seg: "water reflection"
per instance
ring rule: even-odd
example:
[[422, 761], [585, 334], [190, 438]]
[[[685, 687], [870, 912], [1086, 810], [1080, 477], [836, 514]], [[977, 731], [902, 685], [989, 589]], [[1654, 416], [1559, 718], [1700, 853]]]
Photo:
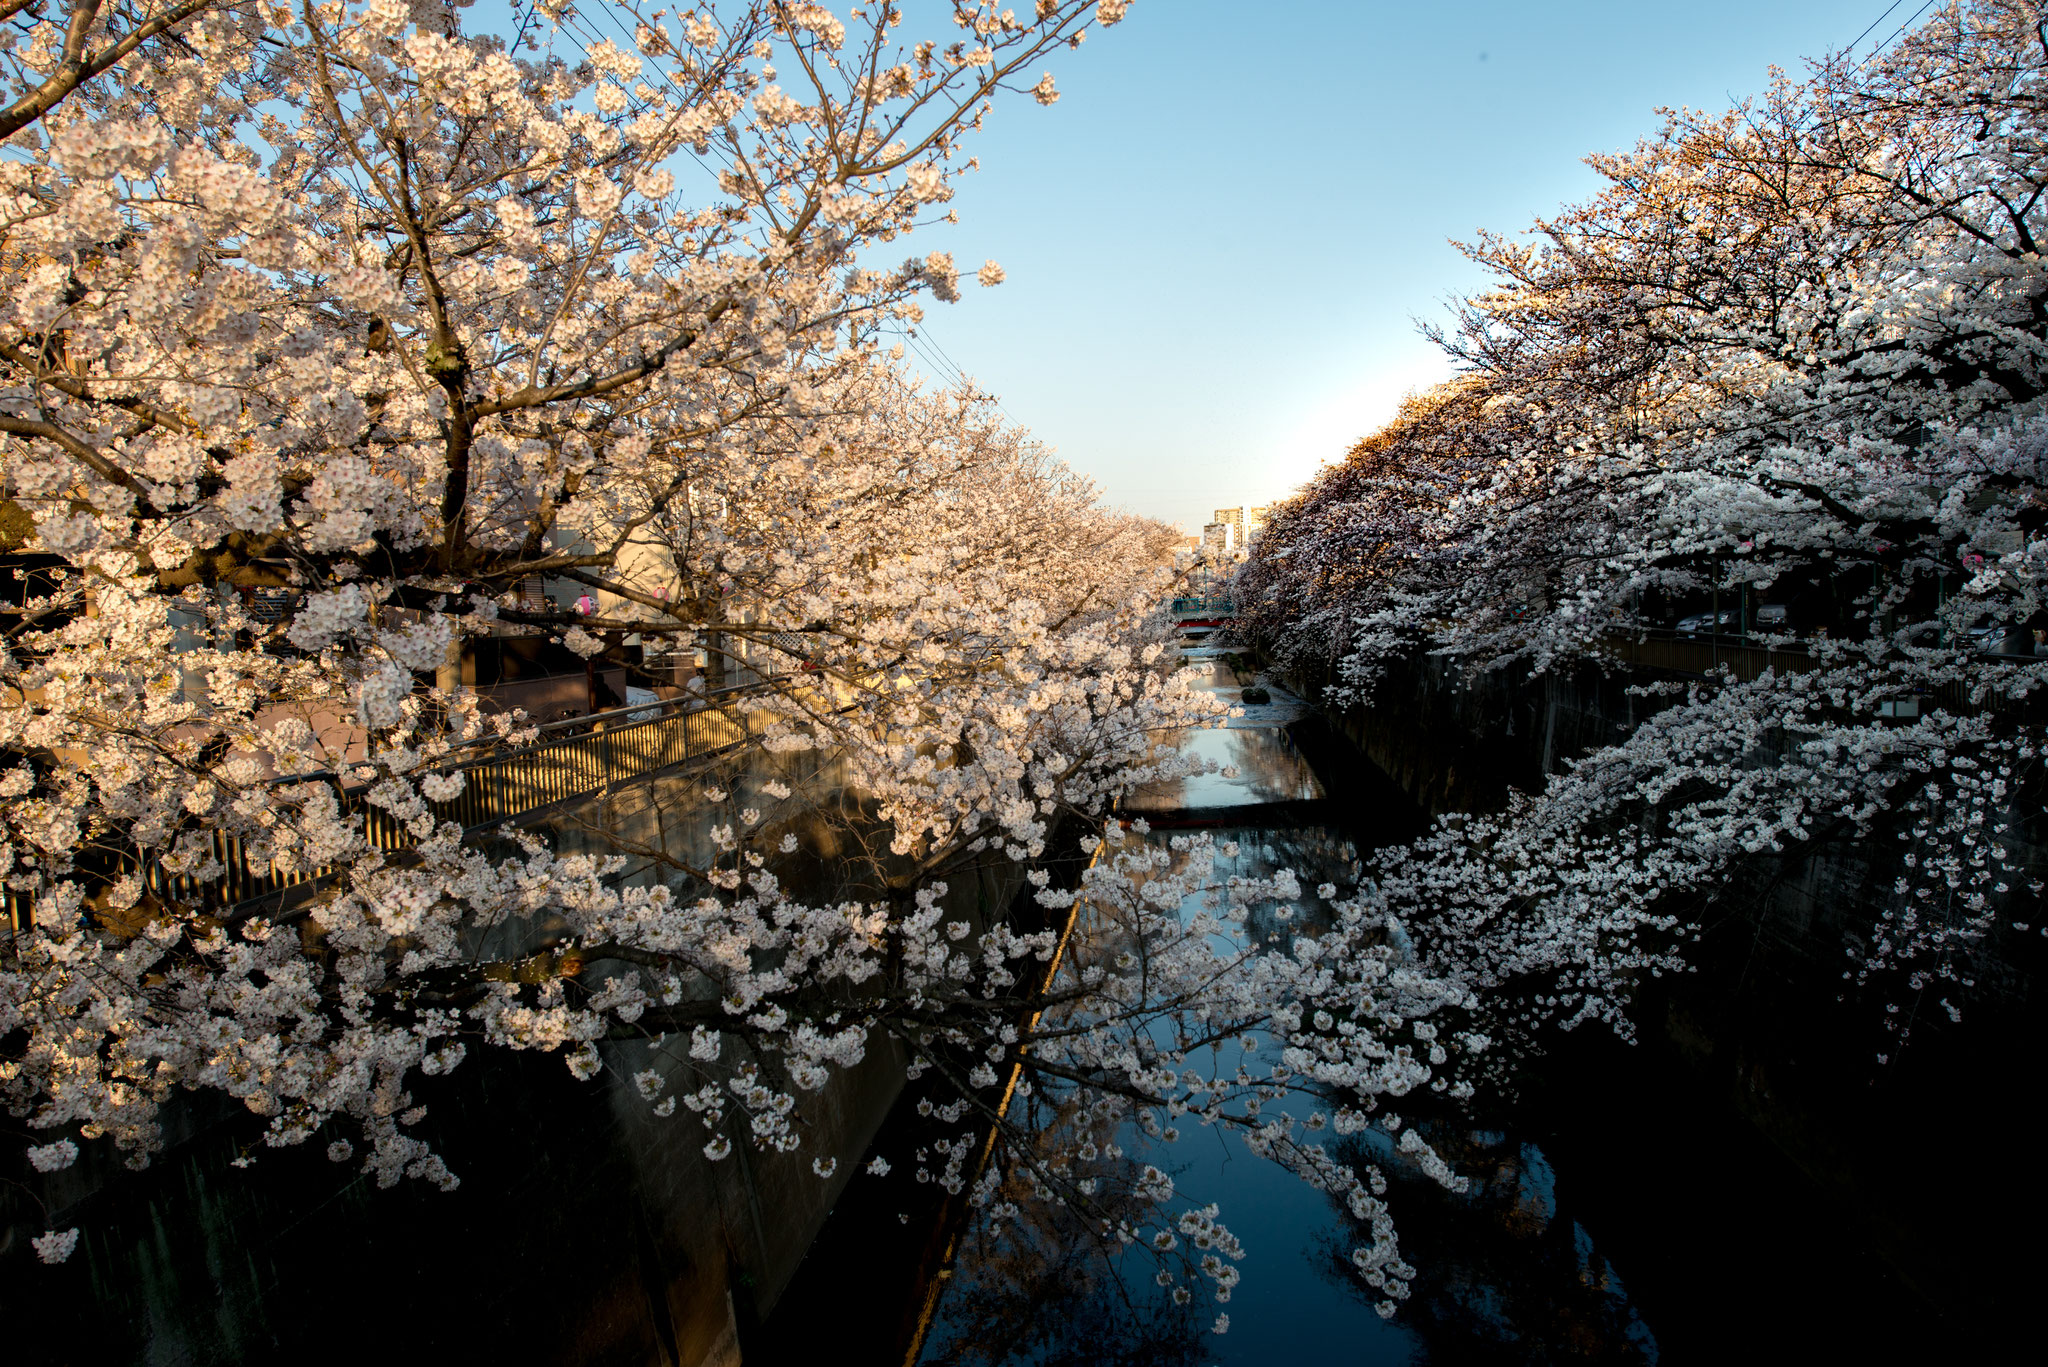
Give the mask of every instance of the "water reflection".
[[[1069, 1207], [1044, 1202], [1020, 1205], [1018, 1217], [994, 1238], [987, 1222], [977, 1222], [967, 1233], [943, 1302], [943, 1315], [919, 1360], [934, 1367], [981, 1367], [1025, 1363], [1040, 1367], [1164, 1367], [1210, 1361], [1195, 1304], [1180, 1304], [1154, 1280], [1157, 1263], [1144, 1249], [1106, 1255]], [[1112, 1198], [1099, 1211], [1111, 1218], [1144, 1218], [1136, 1203]]]
[[[1371, 1239], [1344, 1209], [1266, 1159], [1245, 1152], [1234, 1133], [1188, 1117], [1184, 1137], [1169, 1145], [1129, 1126], [1117, 1136], [1129, 1163], [1152, 1163], [1173, 1174], [1180, 1204], [1219, 1203], [1222, 1217], [1248, 1251], [1241, 1282], [1222, 1306], [1208, 1292], [1183, 1305], [1153, 1279], [1156, 1262], [1130, 1252], [1109, 1254], [1080, 1222], [1055, 1208], [992, 1240], [980, 1226], [969, 1232], [920, 1361], [929, 1364], [1266, 1363], [1283, 1362], [1398, 1367], [1430, 1361], [1638, 1364], [1656, 1362], [1657, 1346], [1611, 1267], [1578, 1222], [1560, 1213], [1549, 1163], [1533, 1141], [1503, 1132], [1445, 1128], [1429, 1138], [1473, 1182], [1466, 1194], [1450, 1194], [1410, 1167], [1385, 1136], [1370, 1132], [1331, 1145], [1341, 1161], [1376, 1164], [1388, 1178], [1406, 1260], [1421, 1268], [1408, 1304], [1393, 1322], [1380, 1319], [1348, 1256]], [[1204, 816], [1220, 849], [1217, 876], [1259, 877], [1290, 867], [1307, 889], [1324, 882], [1355, 886], [1362, 867], [1354, 834], [1283, 809], [1325, 791], [1284, 727], [1304, 711], [1296, 699], [1277, 693], [1273, 700], [1225, 729], [1188, 734], [1184, 747], [1239, 771], [1157, 786], [1129, 805], [1138, 813]], [[1285, 922], [1269, 907], [1246, 918], [1244, 934], [1279, 942], [1323, 919], [1318, 899], [1304, 896]], [[1189, 1065], [1226, 1074], [1259, 1060], [1233, 1040]], [[1217, 660], [1208, 686], [1230, 699], [1243, 685]], [[1230, 1315], [1227, 1335], [1206, 1333], [1220, 1310]], [[1165, 845], [1164, 829], [1144, 838]]]
[[[1299, 699], [1272, 685], [1268, 703], [1245, 707], [1245, 716], [1233, 718], [1225, 728], [1183, 732], [1175, 742], [1182, 752], [1214, 763], [1218, 772], [1149, 785], [1125, 803], [1127, 810], [1140, 813], [1199, 811], [1318, 799], [1326, 795], [1321, 782], [1284, 727], [1308, 711]], [[1236, 706], [1241, 706], [1244, 687], [1228, 664], [1217, 658], [1196, 662], [1206, 675], [1202, 687]]]
[[[1245, 1152], [1235, 1134], [1188, 1116], [1179, 1142], [1165, 1143], [1129, 1126], [1117, 1134], [1129, 1164], [1154, 1164], [1173, 1175], [1178, 1194], [1174, 1208], [1217, 1202], [1223, 1220], [1248, 1249], [1242, 1280], [1223, 1304], [1205, 1290], [1184, 1306], [1154, 1280], [1155, 1261], [1138, 1253], [1106, 1256], [1088, 1230], [1039, 1215], [1021, 1245], [988, 1239], [981, 1228], [969, 1236], [922, 1363], [1033, 1364], [1132, 1361], [1256, 1364], [1298, 1361], [1361, 1367], [1403, 1367], [1425, 1360], [1422, 1341], [1407, 1324], [1383, 1322], [1351, 1287], [1324, 1274], [1334, 1251], [1355, 1246], [1344, 1221], [1323, 1196], [1272, 1162]], [[1305, 884], [1357, 878], [1358, 848], [1346, 834], [1326, 827], [1233, 826], [1215, 830], [1218, 877], [1262, 877], [1283, 866], [1297, 870]], [[1243, 927], [1250, 936], [1282, 939], [1321, 920], [1321, 904], [1305, 895], [1299, 915], [1280, 922], [1270, 908], [1255, 909]], [[1197, 1072], [1228, 1074], [1256, 1060], [1234, 1042], [1188, 1058]], [[1041, 1306], [1063, 1323], [1027, 1324], [1028, 1314]], [[1160, 1335], [1148, 1355], [1127, 1345], [1146, 1333]], [[1231, 1316], [1227, 1335], [1205, 1333], [1220, 1311]], [[1144, 838], [1163, 845], [1169, 836], [1160, 832]], [[1201, 1285], [1200, 1279], [1178, 1278], [1174, 1285]]]
[[[1472, 1183], [1467, 1193], [1451, 1194], [1400, 1163], [1387, 1136], [1370, 1131], [1333, 1142], [1332, 1152], [1361, 1172], [1371, 1164], [1387, 1175], [1402, 1234], [1404, 1257], [1420, 1269], [1401, 1316], [1439, 1359], [1473, 1364], [1582, 1363], [1616, 1367], [1645, 1367], [1660, 1360], [1656, 1339], [1629, 1298], [1620, 1277], [1584, 1226], [1559, 1207], [1556, 1173], [1538, 1145], [1500, 1131], [1461, 1130], [1438, 1124], [1423, 1127], [1432, 1146]], [[1371, 1294], [1358, 1283], [1349, 1260], [1350, 1250], [1370, 1234], [1338, 1204], [1331, 1210], [1350, 1228], [1323, 1245], [1320, 1271], [1327, 1282], [1364, 1302]]]

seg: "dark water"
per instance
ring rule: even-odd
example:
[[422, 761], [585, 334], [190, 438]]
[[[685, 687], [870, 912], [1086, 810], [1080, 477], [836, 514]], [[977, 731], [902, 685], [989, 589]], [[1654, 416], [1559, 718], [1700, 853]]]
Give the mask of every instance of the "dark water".
[[[551, 1057], [480, 1058], [454, 1080], [422, 1086], [430, 1136], [466, 1178], [451, 1196], [407, 1185], [386, 1193], [308, 1149], [265, 1151], [248, 1117], [194, 1110], [158, 1165], [53, 1203], [87, 1233], [71, 1262], [45, 1269], [0, 1235], [6, 1364], [442, 1362], [896, 1366], [934, 1286], [943, 1287], [922, 1362], [1052, 1364], [1994, 1363], [2034, 1361], [2037, 1349], [1985, 1345], [2028, 1321], [2039, 1294], [2034, 1161], [1983, 1162], [1976, 1133], [1906, 1099], [1876, 1123], [1894, 1144], [1901, 1182], [1935, 1167], [1956, 1172], [1954, 1203], [1979, 1210], [1954, 1248], [1957, 1263], [1981, 1269], [1988, 1249], [2012, 1269], [1997, 1331], [1980, 1316], [1944, 1318], [1890, 1269], [1864, 1221], [1783, 1155], [1652, 1028], [1634, 1048], [1595, 1033], [1546, 1042], [1515, 1094], [1430, 1137], [1475, 1187], [1455, 1197], [1362, 1149], [1390, 1173], [1404, 1257], [1420, 1269], [1411, 1300], [1391, 1323], [1379, 1319], [1345, 1259], [1358, 1234], [1325, 1199], [1273, 1165], [1196, 1126], [1171, 1148], [1126, 1134], [1133, 1160], [1167, 1167], [1190, 1201], [1212, 1201], [1250, 1252], [1230, 1303], [1174, 1308], [1150, 1281], [1150, 1263], [1128, 1271], [1054, 1228], [997, 1248], [968, 1237], [944, 1276], [945, 1211], [917, 1207], [884, 1182], [819, 1183], [806, 1165], [821, 1148], [850, 1173], [902, 1081], [889, 1059], [821, 1099], [810, 1150], [708, 1168], [696, 1134], [657, 1128], [624, 1079], [645, 1059], [579, 1084]], [[1237, 770], [1143, 797], [1163, 839], [1189, 825], [1239, 843], [1239, 872], [1290, 866], [1307, 886], [1352, 880], [1362, 851], [1413, 833], [1414, 811], [1294, 702], [1283, 697], [1189, 743]], [[653, 787], [613, 815], [637, 840], [654, 830], [684, 853], [703, 838], [702, 777]], [[958, 880], [963, 913], [1001, 905], [1006, 885]], [[8, 1187], [0, 1207], [24, 1231], [47, 1223]], [[564, 825], [556, 836], [602, 843], [606, 831]], [[1228, 1335], [1203, 1333], [1221, 1308], [1233, 1319]], [[724, 780], [750, 793], [761, 773]], [[793, 784], [832, 777], [778, 770]]]
[[[1409, 1300], [1391, 1321], [1380, 1319], [1347, 1259], [1364, 1237], [1331, 1201], [1218, 1130], [1193, 1127], [1173, 1146], [1131, 1132], [1121, 1139], [1135, 1163], [1153, 1162], [1174, 1174], [1179, 1206], [1214, 1201], [1248, 1253], [1227, 1306], [1203, 1296], [1180, 1310], [1152, 1283], [1149, 1259], [1119, 1260], [1053, 1228], [993, 1245], [969, 1230], [918, 1360], [926, 1364], [1257, 1364], [1590, 1363], [1994, 1361], [1973, 1324], [1942, 1319], [1878, 1257], [1866, 1231], [1646, 1032], [1638, 1046], [1588, 1032], [1548, 1041], [1518, 1072], [1512, 1096], [1482, 1100], [1467, 1121], [1430, 1127], [1430, 1142], [1473, 1184], [1452, 1195], [1403, 1165], [1376, 1130], [1330, 1145], [1346, 1161], [1378, 1163], [1387, 1174], [1404, 1258], [1420, 1269]], [[1314, 724], [1295, 701], [1282, 695], [1223, 730], [1196, 734], [1187, 745], [1238, 770], [1143, 795], [1132, 806], [1160, 823], [1149, 839], [1166, 842], [1176, 824], [1205, 826], [1240, 850], [1222, 874], [1292, 867], [1305, 887], [1356, 882], [1360, 851], [1410, 834], [1415, 817], [1350, 774], [1343, 751], [1310, 745]], [[1235, 680], [1217, 663], [1211, 687], [1234, 696]], [[1230, 1314], [1227, 1334], [1205, 1332], [1220, 1309]]]

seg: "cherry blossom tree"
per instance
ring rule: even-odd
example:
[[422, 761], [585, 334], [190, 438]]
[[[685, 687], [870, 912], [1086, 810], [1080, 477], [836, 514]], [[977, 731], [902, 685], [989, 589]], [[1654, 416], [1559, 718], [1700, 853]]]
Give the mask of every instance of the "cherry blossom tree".
[[[553, 1051], [588, 1079], [629, 1039], [672, 1055], [632, 1079], [654, 1114], [701, 1127], [706, 1155], [802, 1146], [805, 1099], [883, 1046], [949, 1087], [944, 1123], [961, 1126], [926, 1175], [983, 1203], [999, 1228], [1018, 1194], [1068, 1202], [1099, 1240], [1201, 1252], [1183, 1271], [1226, 1301], [1243, 1251], [1211, 1208], [1181, 1205], [1157, 1168], [1090, 1176], [1108, 1133], [1188, 1112], [1231, 1127], [1343, 1199], [1376, 1231], [1360, 1274], [1397, 1296], [1408, 1275], [1377, 1193], [1308, 1136], [1363, 1123], [1385, 1094], [1456, 1090], [1455, 1059], [1484, 1046], [1430, 1023], [1468, 1009], [1464, 987], [1421, 975], [1361, 905], [1322, 939], [1221, 934], [1253, 914], [1293, 916], [1293, 877], [1229, 877], [1210, 845], [1134, 845], [1105, 813], [1132, 788], [1189, 771], [1170, 737], [1220, 712], [1180, 669], [1165, 615], [1172, 533], [1115, 510], [972, 391], [932, 391], [901, 371], [899, 335], [959, 290], [961, 270], [942, 252], [885, 264], [897, 239], [945, 212], [968, 138], [1003, 94], [1058, 99], [1043, 62], [1124, 17], [1126, 0], [827, 8], [779, 0], [682, 9], [517, 4], [497, 31], [440, 4], [74, 3], [7, 8], [0, 430], [10, 573], [0, 703], [9, 934], [0, 957], [0, 1085], [43, 1173], [99, 1145], [141, 1167], [163, 1148], [163, 1109], [200, 1088], [240, 1100], [272, 1146], [314, 1142], [379, 1180], [458, 1181], [419, 1135], [422, 1085], [481, 1048]], [[533, 728], [459, 684], [465, 643], [505, 631], [545, 634], [588, 657], [640, 642], [747, 661], [773, 653], [788, 679], [751, 695], [766, 756], [823, 755], [864, 806], [859, 893], [816, 905], [783, 882], [806, 794], [756, 774], [747, 793], [704, 775], [711, 855], [664, 848], [554, 849], [533, 830], [472, 842], [441, 810], [462, 793], [465, 746], [525, 741]], [[230, 844], [254, 867], [314, 878], [301, 900], [255, 912], [179, 891], [218, 883]], [[999, 864], [1044, 914], [976, 923], [950, 914], [947, 881]], [[1283, 1067], [1202, 1079], [1191, 1067], [1213, 1041], [1257, 1035], [1282, 1051]], [[1056, 886], [1046, 857], [1063, 821], [1097, 858], [1078, 885]], [[520, 588], [539, 577], [589, 593], [595, 612], [536, 605]], [[1068, 1091], [1070, 1123], [1047, 1132], [1009, 1099]], [[1304, 1089], [1325, 1109], [1298, 1127], [1260, 1104]], [[46, 1262], [69, 1256], [79, 1231], [51, 1229], [34, 1244]], [[402, 853], [369, 838], [372, 811], [404, 829]], [[646, 855], [664, 876], [619, 876]]]
[[[1155, 731], [1204, 717], [1149, 620], [1159, 530], [1095, 506], [1094, 492], [960, 396], [921, 395], [892, 365], [890, 337], [957, 292], [958, 271], [943, 253], [877, 266], [886, 245], [943, 210], [968, 136], [1004, 90], [1058, 98], [1039, 61], [1123, 17], [1123, 2], [939, 6], [937, 37], [903, 38], [904, 12], [768, 2], [674, 12], [514, 8], [505, 32], [470, 32], [441, 5], [14, 7], [6, 108], [5, 508], [25, 586], [5, 625], [6, 871], [13, 920], [0, 987], [5, 1087], [50, 1170], [102, 1138], [143, 1163], [160, 1145], [158, 1109], [184, 1087], [227, 1090], [291, 1144], [352, 1120], [380, 1179], [454, 1177], [417, 1139], [406, 1077], [452, 1068], [470, 1039], [567, 1051], [579, 1072], [597, 1066], [591, 1043], [759, 953], [728, 999], [746, 1009], [778, 983], [857, 984], [879, 971], [892, 910], [806, 909], [720, 870], [699, 902], [612, 886], [606, 859], [487, 855], [433, 809], [461, 791], [452, 748], [524, 723], [483, 712], [452, 669], [466, 638], [506, 627], [552, 632], [584, 654], [603, 648], [610, 624], [532, 607], [515, 590], [544, 575], [603, 590], [642, 638], [808, 632], [824, 706], [785, 695], [767, 747], [837, 746], [904, 851], [934, 870], [969, 842], [1030, 860], [1058, 814], [1094, 811], [1145, 774]], [[478, 948], [495, 925], [546, 910], [627, 968], [601, 986], [507, 977]], [[259, 868], [328, 871], [318, 897], [286, 918], [201, 915], [157, 876], [214, 881], [228, 838]], [[768, 1007], [758, 1014], [785, 1083], [861, 1055], [858, 1026], [828, 1034]], [[403, 861], [374, 846], [344, 788], [403, 823], [414, 845]], [[653, 545], [680, 590], [659, 596], [627, 549]], [[755, 1136], [793, 1143], [781, 1090]], [[271, 621], [246, 593], [272, 591], [291, 606]], [[816, 922], [818, 963], [786, 952]]]
[[1520, 238], [1484, 234], [1466, 250], [1496, 276], [1437, 337], [1465, 369], [1281, 508], [1239, 585], [1245, 630], [1286, 662], [1334, 665], [1334, 701], [1366, 698], [1389, 657], [1429, 651], [1471, 670], [1614, 667], [1622, 644], [1700, 609], [1777, 601], [1789, 616], [1750, 633], [1786, 649], [1762, 675], [1645, 686], [1655, 713], [1623, 743], [1593, 752], [1500, 815], [1455, 820], [1383, 860], [1367, 897], [1410, 930], [1424, 964], [1534, 1018], [1620, 1023], [1633, 975], [1682, 968], [1697, 906], [1745, 863], [1878, 836], [1901, 844], [1896, 895], [1865, 924], [1844, 975], [1959, 1012], [1979, 946], [2041, 890], [2020, 849], [2038, 820], [2042, 604], [2045, 281], [2037, 258], [2048, 178], [2035, 93], [2043, 76], [2042, 10], [2021, 0], [1947, 4], [1882, 57], [1831, 60], [1720, 117], [1680, 111], [1633, 151], [1590, 160], [1609, 188]]
[[[495, 32], [440, 4], [73, 3], [0, 8], [15, 36], [0, 97], [6, 317], [0, 319], [0, 510], [17, 583], [0, 656], [1, 867], [13, 922], [0, 963], [0, 1084], [43, 1172], [98, 1144], [147, 1164], [179, 1093], [208, 1088], [243, 1102], [274, 1146], [311, 1142], [389, 1182], [457, 1176], [419, 1137], [422, 1086], [478, 1048], [549, 1050], [591, 1078], [628, 1038], [673, 1048], [675, 1068], [632, 1078], [655, 1114], [700, 1127], [706, 1154], [801, 1148], [806, 1099], [883, 1046], [939, 1087], [946, 1136], [915, 1168], [1014, 1230], [1027, 1200], [1148, 1257], [1175, 1290], [1227, 1303], [1244, 1250], [1223, 1219], [1120, 1150], [1131, 1134], [1219, 1124], [1342, 1202], [1370, 1237], [1352, 1260], [1391, 1314], [1408, 1286], [1382, 1173], [1328, 1156], [1321, 1137], [1377, 1127], [1407, 1164], [1457, 1186], [1408, 1115], [1467, 1099], [1528, 1000], [1564, 1019], [1602, 1017], [1679, 926], [1640, 872], [1698, 880], [1824, 816], [1868, 824], [1918, 774], [1929, 877], [1961, 901], [1908, 925], [1872, 961], [1981, 924], [1996, 873], [1979, 856], [2031, 743], [1993, 710], [1878, 724], [1869, 709], [1932, 682], [2017, 697], [2038, 666], [1977, 663], [1898, 624], [1960, 553], [1976, 572], [1942, 622], [2027, 621], [2035, 579], [2031, 204], [2028, 7], [1983, 3], [1947, 13], [1877, 70], [1828, 67], [1742, 119], [1686, 123], [1614, 165], [1615, 194], [1554, 226], [1547, 252], [1482, 241], [1504, 279], [1448, 339], [1474, 368], [1279, 521], [1254, 574], [1263, 630], [1366, 681], [1384, 640], [1545, 667], [1642, 620], [1641, 596], [1800, 573], [1856, 578], [1871, 631], [1829, 646], [1805, 681], [1705, 688], [1509, 831], [1469, 825], [1396, 858], [1363, 890], [1304, 889], [1206, 839], [1134, 840], [1108, 815], [1118, 797], [1188, 770], [1169, 735], [1218, 718], [1171, 646], [1167, 531], [1112, 509], [975, 393], [922, 387], [901, 371], [899, 335], [961, 289], [954, 260], [893, 245], [946, 211], [971, 136], [999, 98], [1058, 99], [1044, 64], [1125, 16], [1126, 0], [897, 4], [515, 5]], [[751, 698], [766, 756], [825, 755], [864, 805], [859, 891], [807, 901], [784, 877], [803, 794], [777, 780], [705, 787], [712, 850], [554, 848], [532, 831], [480, 843], [439, 813], [463, 788], [459, 748], [532, 734], [459, 684], [464, 644], [499, 631], [541, 633], [590, 658], [638, 640], [787, 673]], [[180, 896], [221, 880], [229, 841], [259, 867], [321, 876], [305, 900], [258, 915]], [[950, 910], [948, 883], [998, 865], [1041, 914], [975, 922]], [[1658, 772], [1701, 778], [1658, 824], [1625, 831]], [[1730, 292], [1688, 294], [1672, 255], [1691, 242]], [[590, 593], [590, 614], [536, 605], [520, 588], [538, 577]], [[1047, 857], [1067, 838], [1093, 863], [1059, 882]], [[402, 856], [369, 839], [369, 810], [404, 827]], [[53, 1228], [35, 1246], [58, 1262], [79, 1235]]]

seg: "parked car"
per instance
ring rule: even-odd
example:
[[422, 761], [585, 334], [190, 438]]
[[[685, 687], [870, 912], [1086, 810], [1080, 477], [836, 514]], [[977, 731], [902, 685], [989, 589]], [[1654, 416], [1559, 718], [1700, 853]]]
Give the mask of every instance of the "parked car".
[[1731, 608], [1717, 613], [1709, 612], [1692, 615], [1677, 622], [1675, 630], [1679, 635], [1686, 636], [1706, 634], [1726, 634], [1739, 625], [1739, 613]]
[[[1744, 625], [1741, 610], [1731, 608], [1713, 612], [1698, 613], [1676, 622], [1675, 630], [1679, 635], [1734, 634], [1743, 631]], [[1785, 634], [1789, 632], [1789, 607], [1783, 604], [1764, 604], [1755, 608], [1748, 624], [1749, 631], [1767, 634]]]
[[[1991, 655], [2000, 654], [2032, 655], [2033, 649], [2032, 634], [2023, 628], [2004, 623], [1989, 623], [1966, 628], [1945, 638], [1960, 643], [1971, 653]], [[1944, 641], [1944, 629], [1940, 623], [1923, 623], [1913, 628], [1905, 638], [1909, 645], [1921, 648], [1930, 648]]]
[[1970, 628], [1966, 631], [1972, 651], [1985, 654], [2033, 655], [2032, 634], [2020, 627], [2003, 623], [1995, 623]]

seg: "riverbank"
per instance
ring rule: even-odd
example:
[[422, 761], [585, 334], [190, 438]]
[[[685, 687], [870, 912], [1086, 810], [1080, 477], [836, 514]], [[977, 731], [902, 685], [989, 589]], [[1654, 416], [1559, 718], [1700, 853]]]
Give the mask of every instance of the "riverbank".
[[[1391, 1172], [1404, 1254], [1421, 1268], [1412, 1299], [1390, 1325], [1373, 1316], [1344, 1256], [1362, 1231], [1298, 1182], [1214, 1132], [1168, 1147], [1129, 1134], [1133, 1160], [1159, 1163], [1190, 1202], [1215, 1200], [1249, 1251], [1226, 1337], [1193, 1334], [1098, 1254], [1040, 1245], [1030, 1255], [968, 1242], [921, 1362], [933, 1367], [1002, 1363], [1202, 1362], [1475, 1363], [1996, 1360], [2002, 1331], [1983, 1316], [1941, 1304], [1897, 1269], [1882, 1239], [1756, 1125], [1752, 1109], [1707, 1083], [1689, 1050], [1703, 1047], [1670, 1016], [1700, 999], [1644, 996], [1643, 1010], [1662, 1013], [1634, 1045], [1593, 1030], [1547, 1039], [1517, 1066], [1508, 1092], [1483, 1099], [1461, 1124], [1431, 1123], [1430, 1141], [1476, 1180], [1472, 1193], [1452, 1197], [1403, 1169], [1392, 1154], [1359, 1150]], [[1148, 801], [1160, 841], [1199, 828], [1241, 850], [1228, 869], [1252, 875], [1284, 864], [1306, 883], [1356, 876], [1362, 851], [1412, 835], [1423, 818], [1415, 805], [1313, 708], [1277, 689], [1275, 710], [1238, 719], [1231, 731], [1190, 738], [1238, 770]], [[1226, 695], [1243, 685], [1222, 667], [1214, 686]]]
[[[2032, 1078], [2048, 1036], [2038, 1004], [2043, 959], [2039, 938], [2004, 928], [1980, 956], [1974, 986], [1947, 985], [1963, 1016], [1951, 1022], [1927, 996], [1903, 1002], [1916, 1034], [1906, 1049], [1884, 1028], [1885, 1000], [1845, 989], [1840, 972], [1860, 914], [1891, 892], [1897, 854], [1882, 844], [1822, 842], [1790, 859], [1748, 865], [1696, 910], [1704, 935], [1692, 950], [1693, 974], [1641, 981], [1635, 1013], [1642, 1041], [1622, 1056], [1587, 1034], [1561, 1043], [1536, 1085], [1608, 1120], [1571, 1145], [1599, 1162], [1628, 1166], [1629, 1151], [1596, 1138], [1637, 1125], [1628, 1111], [1607, 1105], [1609, 1071], [1621, 1093], [1663, 1098], [1650, 1108], [1716, 1131], [1748, 1183], [1777, 1194], [1758, 1209], [1771, 1233], [1701, 1262], [1698, 1237], [1645, 1242], [1646, 1265], [1679, 1268], [1660, 1304], [1713, 1343], [1729, 1322], [1722, 1301], [1698, 1302], [1686, 1288], [1702, 1277], [1709, 1286], [1778, 1248], [1806, 1248], [1770, 1281], [1832, 1286], [1809, 1309], [1785, 1302], [1766, 1318], [1797, 1339], [1820, 1321], [1838, 1344], [1871, 1319], [1901, 1326], [1868, 1342], [1874, 1360], [1893, 1361], [1907, 1340], [1948, 1349], [1971, 1342], [1987, 1353], [2027, 1337], [2035, 1259], [2009, 1256], [2013, 1233], [2047, 1214], [2036, 1184], [2023, 1182], [1988, 1200], [1985, 1175], [2031, 1170]], [[1419, 811], [1498, 810], [1511, 788], [1533, 789], [1571, 757], [1625, 737], [1642, 716], [1628, 678], [1589, 669], [1545, 679], [1467, 678], [1443, 660], [1396, 663], [1368, 706], [1336, 710], [1321, 723], [1344, 757], [1401, 790]], [[1645, 1144], [1663, 1145], [1673, 1127], [1644, 1123]], [[1741, 1273], [1745, 1304], [1755, 1305], [1759, 1278]], [[1740, 1191], [1720, 1191], [1714, 1206], [1740, 1210]], [[1624, 1199], [1614, 1209], [1625, 1224], [1643, 1205]], [[1317, 681], [1288, 679], [1289, 686], [1313, 697]], [[1788, 1225], [1778, 1211], [1806, 1212]]]

